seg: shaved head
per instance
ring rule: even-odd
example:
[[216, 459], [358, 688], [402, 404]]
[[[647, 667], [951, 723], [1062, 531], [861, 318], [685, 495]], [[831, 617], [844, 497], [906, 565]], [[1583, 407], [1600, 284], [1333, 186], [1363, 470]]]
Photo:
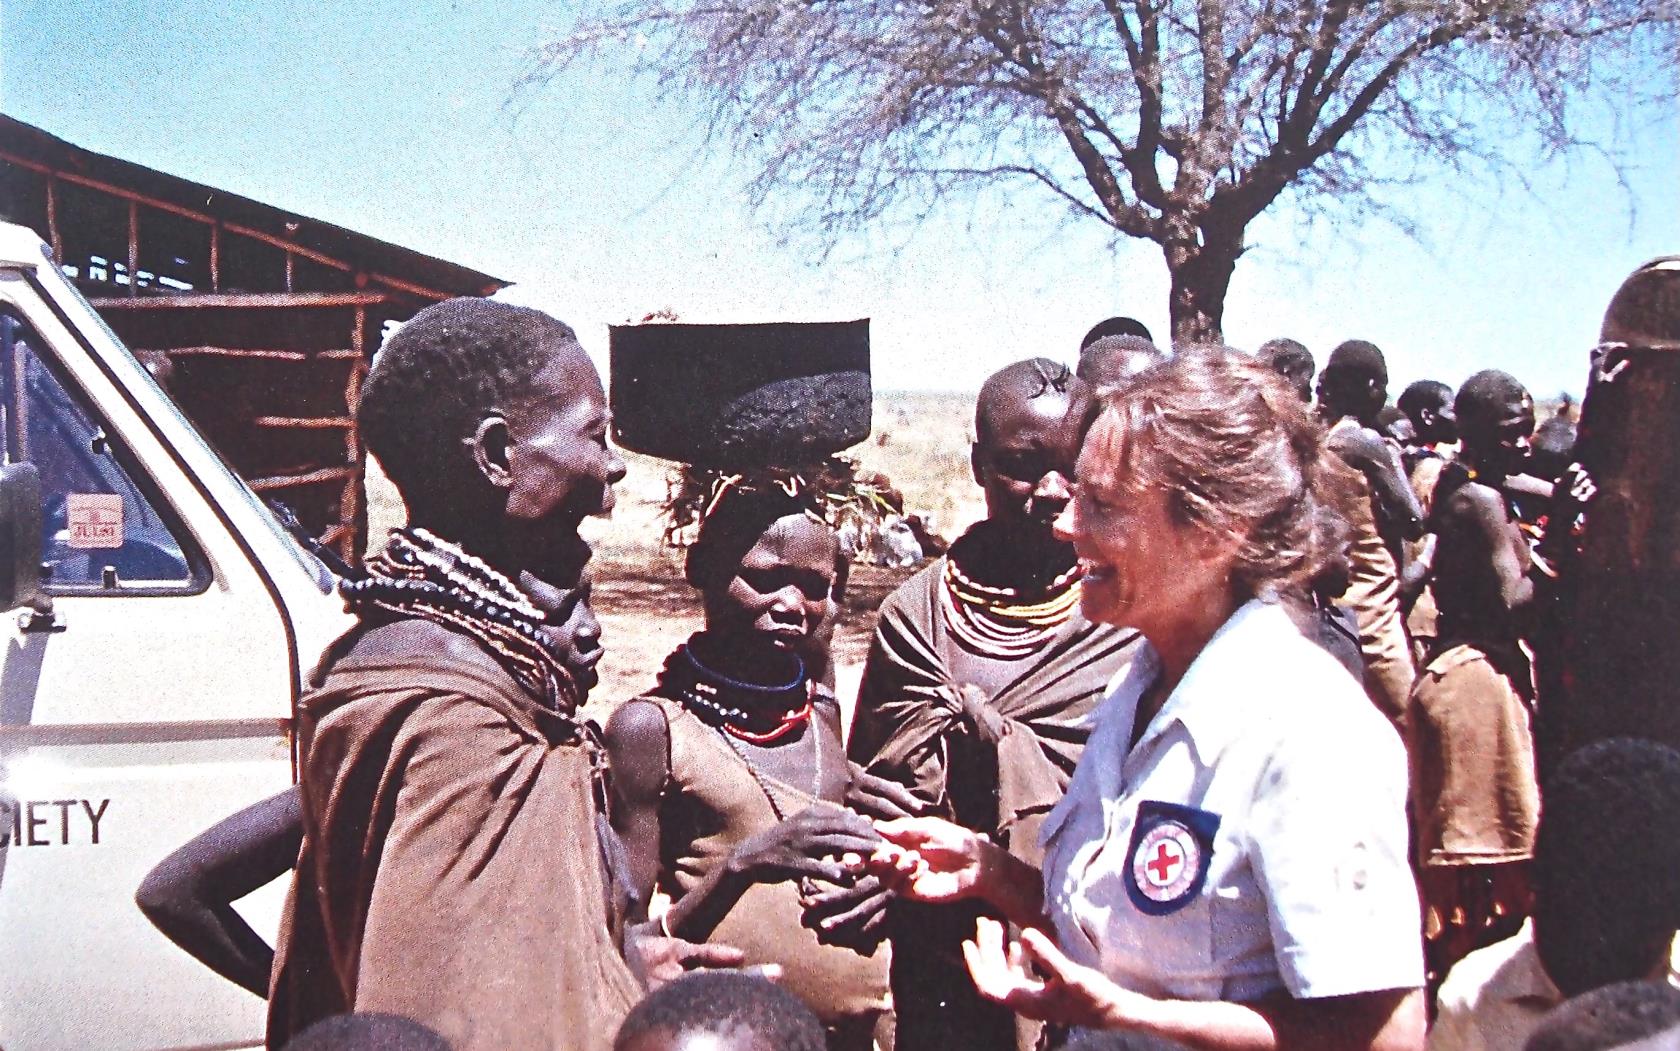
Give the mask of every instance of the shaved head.
[[970, 454], [974, 480], [985, 490], [988, 518], [996, 522], [1032, 523], [1033, 531], [1049, 535], [1050, 525], [1070, 496], [1073, 474], [1091, 403], [1087, 386], [1064, 366], [1043, 357], [1011, 364], [990, 377], [981, 388], [976, 411], [976, 439]]
[[1668, 350], [1680, 349], [1680, 256], [1669, 256], [1656, 259], [1642, 266], [1627, 278], [1614, 296], [1606, 313], [1600, 339]]
[[1534, 429], [1533, 401], [1521, 383], [1508, 374], [1498, 370], [1484, 370], [1471, 377], [1460, 387], [1454, 402], [1465, 456], [1473, 460], [1483, 474], [1496, 479], [1519, 468], [1528, 455], [1530, 438]]
[[1397, 407], [1408, 415], [1415, 423], [1419, 423], [1419, 413], [1425, 409], [1439, 410], [1442, 406], [1450, 406], [1454, 396], [1452, 388], [1443, 382], [1425, 379], [1413, 382], [1401, 394], [1397, 400]]
[[1075, 375], [1063, 365], [1050, 359], [1039, 357], [1014, 363], [995, 373], [984, 382], [977, 399], [975, 425], [977, 440], [983, 445], [992, 440], [1003, 417], [1017, 415], [1027, 403], [1043, 397], [1074, 398], [1084, 393], [1083, 386]]
[[1343, 372], [1386, 385], [1388, 380], [1385, 357], [1382, 352], [1375, 344], [1362, 340], [1349, 340], [1336, 347], [1331, 353], [1325, 367], [1325, 373]]
[[1077, 372], [1078, 378], [1094, 389], [1112, 387], [1144, 370], [1167, 359], [1168, 355], [1153, 343], [1139, 336], [1124, 335], [1103, 337], [1081, 351]]
[[1433, 380], [1418, 380], [1409, 385], [1397, 400], [1397, 406], [1412, 421], [1418, 440], [1424, 442], [1452, 442], [1458, 439], [1458, 431], [1453, 390], [1448, 384]]
[[1289, 381], [1303, 402], [1311, 401], [1311, 384], [1316, 372], [1316, 364], [1309, 350], [1304, 344], [1289, 338], [1275, 338], [1261, 345], [1256, 356], [1262, 364]]
[[1152, 335], [1149, 329], [1139, 321], [1133, 318], [1122, 316], [1106, 318], [1090, 329], [1081, 340], [1081, 351], [1101, 339], [1112, 336], [1135, 336], [1152, 343]]
[[1331, 353], [1318, 381], [1318, 395], [1321, 409], [1327, 417], [1354, 417], [1367, 426], [1374, 425], [1376, 415], [1386, 402], [1388, 375], [1383, 354], [1374, 344], [1361, 340], [1350, 340], [1336, 347]]
[[1484, 423], [1498, 418], [1510, 404], [1531, 401], [1525, 386], [1514, 377], [1502, 371], [1490, 369], [1476, 373], [1461, 386], [1454, 400], [1455, 411], [1467, 427], [1473, 422]]
[[1281, 337], [1268, 340], [1260, 346], [1257, 355], [1261, 362], [1281, 374], [1287, 374], [1286, 369], [1304, 369], [1310, 376], [1316, 372], [1316, 365], [1307, 346], [1291, 338]]

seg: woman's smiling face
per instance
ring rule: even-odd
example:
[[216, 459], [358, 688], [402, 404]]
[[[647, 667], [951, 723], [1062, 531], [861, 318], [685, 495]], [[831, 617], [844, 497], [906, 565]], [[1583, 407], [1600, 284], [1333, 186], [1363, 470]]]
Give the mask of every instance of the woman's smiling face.
[[1154, 640], [1180, 617], [1182, 604], [1210, 588], [1223, 587], [1228, 567], [1224, 560], [1210, 558], [1210, 543], [1194, 526], [1176, 522], [1166, 487], [1139, 485], [1123, 448], [1125, 440], [1113, 415], [1105, 412], [1092, 427], [1078, 461], [1076, 494], [1055, 525], [1057, 537], [1072, 544], [1083, 568], [1081, 610], [1087, 620], [1135, 628]]

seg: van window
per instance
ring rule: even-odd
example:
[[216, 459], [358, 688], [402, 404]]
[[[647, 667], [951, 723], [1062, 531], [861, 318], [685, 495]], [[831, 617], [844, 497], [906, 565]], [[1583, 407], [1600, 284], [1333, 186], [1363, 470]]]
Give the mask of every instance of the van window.
[[36, 350], [44, 344], [26, 321], [0, 306], [0, 388], [3, 392], [5, 461], [34, 463], [40, 474], [42, 495], [44, 585], [53, 593], [110, 593], [157, 589], [175, 590], [193, 584], [193, 573], [181, 539], [124, 468], [126, 457], [78, 392], [70, 392]]

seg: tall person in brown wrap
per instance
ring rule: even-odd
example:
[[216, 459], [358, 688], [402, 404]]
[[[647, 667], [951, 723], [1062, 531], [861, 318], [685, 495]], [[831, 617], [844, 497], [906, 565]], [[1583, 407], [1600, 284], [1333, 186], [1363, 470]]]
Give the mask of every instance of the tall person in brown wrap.
[[278, 946], [270, 1000], [270, 1047], [329, 1014], [375, 1011], [410, 1017], [438, 1031], [458, 1051], [558, 1047], [602, 1050], [641, 989], [620, 951], [622, 866], [603, 818], [605, 756], [576, 710], [580, 690], [545, 638], [542, 615], [518, 582], [523, 572], [563, 587], [577, 580], [589, 553], [576, 530], [585, 517], [609, 510], [624, 466], [606, 443], [607, 411], [599, 377], [569, 327], [537, 311], [467, 298], [428, 307], [390, 338], [372, 369], [357, 412], [362, 433], [402, 494], [410, 517], [382, 555], [368, 561], [368, 578], [343, 587], [359, 624], [336, 646], [299, 706], [303, 842]]
[[1331, 447], [1359, 476], [1368, 497], [1355, 503], [1348, 557], [1351, 577], [1340, 600], [1355, 613], [1366, 670], [1366, 692], [1396, 726], [1403, 729], [1415, 671], [1401, 613], [1399, 582], [1404, 543], [1422, 537], [1423, 514], [1401, 464], [1398, 447], [1378, 433], [1375, 420], [1386, 400], [1388, 377], [1383, 353], [1370, 342], [1350, 340], [1334, 348], [1318, 380], [1319, 412], [1329, 428]]
[[[1066, 504], [1091, 401], [1084, 384], [1060, 364], [1039, 358], [1012, 364], [987, 379], [978, 398], [971, 463], [975, 481], [985, 490], [987, 515], [954, 543], [948, 555], [903, 584], [882, 606], [875, 638], [863, 674], [848, 754], [871, 773], [901, 782], [939, 814], [983, 833], [1029, 862], [1039, 860], [1039, 826], [1063, 793], [1090, 731], [1088, 718], [1111, 679], [1135, 650], [1136, 633], [1089, 622], [1079, 613], [1079, 568], [1071, 546], [1054, 538], [1051, 526]], [[961, 961], [960, 943], [973, 928], [973, 913], [904, 906], [896, 917], [893, 974], [899, 1047], [1008, 1048], [1016, 1045], [1010, 1014], [978, 999]]]
[[[1538, 654], [1544, 663], [1539, 718], [1543, 769], [1548, 770], [1573, 749], [1607, 736], [1640, 735], [1680, 748], [1680, 546], [1680, 255], [1646, 262], [1625, 280], [1608, 306], [1596, 346], [1574, 454], [1580, 465], [1558, 487], [1544, 545], [1558, 563], [1560, 592], [1553, 626], [1562, 644]], [[1583, 511], [1575, 499], [1596, 490]]]

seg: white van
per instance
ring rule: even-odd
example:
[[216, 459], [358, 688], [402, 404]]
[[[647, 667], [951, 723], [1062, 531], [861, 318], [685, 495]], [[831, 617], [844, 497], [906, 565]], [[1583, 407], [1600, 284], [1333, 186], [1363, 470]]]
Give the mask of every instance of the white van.
[[[286, 534], [251, 490], [229, 469], [59, 271], [36, 233], [0, 223], [0, 415], [4, 453], [0, 476], [0, 661], [0, 1049], [233, 1048], [261, 1044], [264, 1007], [259, 1000], [204, 968], [153, 929], [133, 902], [138, 883], [161, 858], [212, 823], [293, 783], [292, 717], [303, 679], [324, 647], [349, 624], [330, 572]], [[272, 940], [284, 890], [282, 880], [241, 905], [254, 927]]]

